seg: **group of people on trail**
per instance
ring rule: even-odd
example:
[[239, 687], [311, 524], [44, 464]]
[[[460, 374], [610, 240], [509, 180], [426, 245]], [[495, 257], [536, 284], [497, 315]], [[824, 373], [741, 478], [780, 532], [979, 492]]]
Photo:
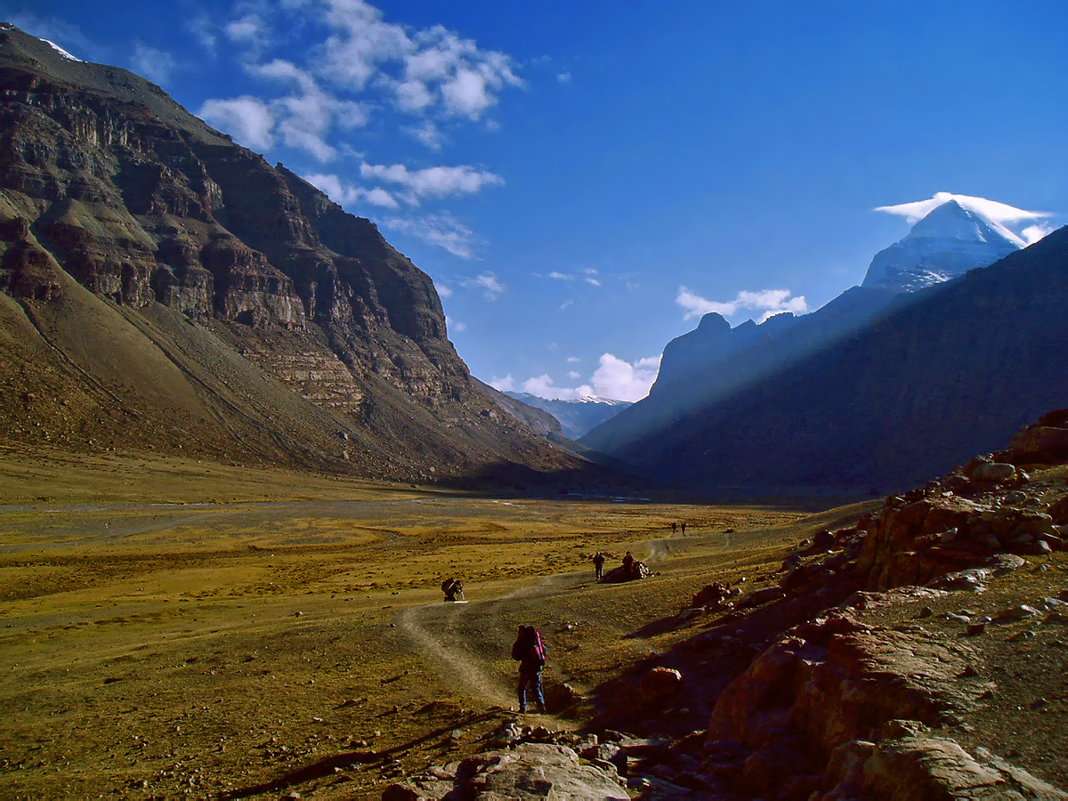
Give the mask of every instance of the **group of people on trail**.
[[[622, 559], [622, 568], [625, 579], [639, 578], [643, 577], [642, 571], [644, 567], [641, 562], [637, 561], [629, 550], [627, 551]], [[592, 558], [595, 570], [595, 578], [598, 582], [604, 579], [604, 565], [606, 561], [606, 555], [600, 551], [597, 551]], [[644, 575], [648, 575], [647, 569]]]
[[[672, 521], [671, 528], [673, 534], [677, 532], [680, 524]], [[681, 522], [681, 533], [684, 534], [686, 533], [686, 526], [687, 526], [686, 522]]]

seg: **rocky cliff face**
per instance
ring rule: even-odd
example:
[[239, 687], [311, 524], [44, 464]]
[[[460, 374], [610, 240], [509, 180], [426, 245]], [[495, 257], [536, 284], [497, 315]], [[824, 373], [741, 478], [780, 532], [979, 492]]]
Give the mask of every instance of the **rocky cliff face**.
[[[92, 438], [92, 417], [116, 417], [116, 407], [134, 405], [137, 419], [156, 418], [152, 426], [105, 425], [104, 438], [123, 448], [145, 439], [177, 440], [183, 427], [210, 449], [337, 466], [376, 476], [411, 477], [463, 473], [502, 462], [552, 469], [577, 465], [543, 443], [517, 419], [501, 413], [472, 378], [447, 339], [443, 310], [431, 280], [385, 241], [370, 221], [352, 216], [294, 174], [234, 144], [179, 107], [156, 87], [120, 69], [73, 61], [40, 40], [7, 26], [0, 30], [0, 290], [17, 305], [6, 305], [12, 324], [33, 329], [53, 346], [42, 359], [26, 352], [20, 374], [4, 376], [37, 398], [33, 365], [48, 364], [69, 385], [87, 382], [99, 408], [63, 429], [55, 419], [71, 416], [8, 403], [4, 412], [14, 437], [45, 422], [53, 440], [84, 445]], [[200, 406], [194, 425], [136, 401], [147, 394], [118, 363], [137, 357], [137, 347], [181, 368], [191, 406]], [[89, 306], [99, 323], [91, 351], [77, 348], [75, 329]], [[236, 399], [226, 387], [234, 358], [251, 377]], [[235, 433], [246, 424], [218, 418], [256, 419], [254, 438]], [[275, 406], [273, 424], [255, 409]], [[277, 403], [256, 398], [268, 386]], [[100, 386], [114, 380], [115, 387], [100, 396]], [[59, 392], [46, 392], [58, 404]]]

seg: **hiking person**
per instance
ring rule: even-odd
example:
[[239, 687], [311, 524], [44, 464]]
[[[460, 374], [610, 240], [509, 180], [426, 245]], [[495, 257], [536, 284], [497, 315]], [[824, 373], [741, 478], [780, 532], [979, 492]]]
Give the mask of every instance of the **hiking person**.
[[522, 625], [518, 628], [516, 640], [511, 651], [512, 658], [520, 662], [518, 688], [519, 712], [524, 714], [527, 710], [527, 689], [531, 690], [539, 713], [545, 714], [545, 702], [543, 692], [542, 674], [548, 651], [535, 627], [527, 625]]
[[605, 561], [605, 555], [599, 551], [593, 556], [592, 560], [595, 568], [595, 576], [598, 581], [603, 578], [603, 568]]
[[672, 521], [671, 528], [673, 534], [677, 532], [677, 523]]
[[622, 560], [622, 564], [625, 574], [629, 577], [633, 577], [634, 563], [634, 558], [630, 551], [627, 551]]
[[681, 526], [681, 532], [684, 536], [686, 532], [686, 523], [682, 521]]
[[464, 599], [463, 590], [463, 583], [458, 579], [450, 577], [441, 583], [441, 588], [445, 596], [445, 601], [450, 602], [456, 602], [458, 595], [460, 599]]

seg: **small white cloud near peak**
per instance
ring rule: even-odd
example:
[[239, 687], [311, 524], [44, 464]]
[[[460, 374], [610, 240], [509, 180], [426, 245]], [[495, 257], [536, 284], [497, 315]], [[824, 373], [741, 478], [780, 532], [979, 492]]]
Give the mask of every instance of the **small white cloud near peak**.
[[514, 391], [515, 387], [515, 383], [513, 375], [509, 374], [502, 378], [495, 377], [488, 383], [493, 387], [499, 391], [503, 392]]
[[554, 380], [547, 373], [539, 376], [529, 378], [522, 383], [522, 390], [535, 396], [552, 400], [578, 400], [594, 394], [593, 388], [589, 385], [585, 384], [575, 387], [555, 387]]
[[661, 360], [661, 356], [642, 358], [632, 363], [606, 352], [600, 358], [598, 367], [591, 378], [597, 396], [611, 399], [636, 402], [647, 395], [656, 378]]
[[685, 311], [684, 319], [692, 319], [714, 311], [728, 318], [743, 310], [760, 311], [764, 313], [764, 318], [783, 312], [803, 313], [809, 310], [805, 296], [793, 296], [792, 291], [784, 289], [770, 289], [755, 291], [741, 290], [732, 301], [715, 301], [704, 298], [684, 286], [680, 286], [674, 302]]

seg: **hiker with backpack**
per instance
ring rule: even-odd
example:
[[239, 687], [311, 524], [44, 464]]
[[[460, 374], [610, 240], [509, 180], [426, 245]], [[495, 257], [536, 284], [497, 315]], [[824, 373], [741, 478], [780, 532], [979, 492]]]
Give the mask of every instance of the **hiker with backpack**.
[[531, 690], [539, 713], [545, 714], [545, 702], [543, 692], [542, 674], [548, 651], [537, 629], [532, 626], [522, 625], [518, 627], [517, 638], [512, 647], [512, 658], [520, 662], [518, 687], [519, 713], [527, 712], [527, 689]]

